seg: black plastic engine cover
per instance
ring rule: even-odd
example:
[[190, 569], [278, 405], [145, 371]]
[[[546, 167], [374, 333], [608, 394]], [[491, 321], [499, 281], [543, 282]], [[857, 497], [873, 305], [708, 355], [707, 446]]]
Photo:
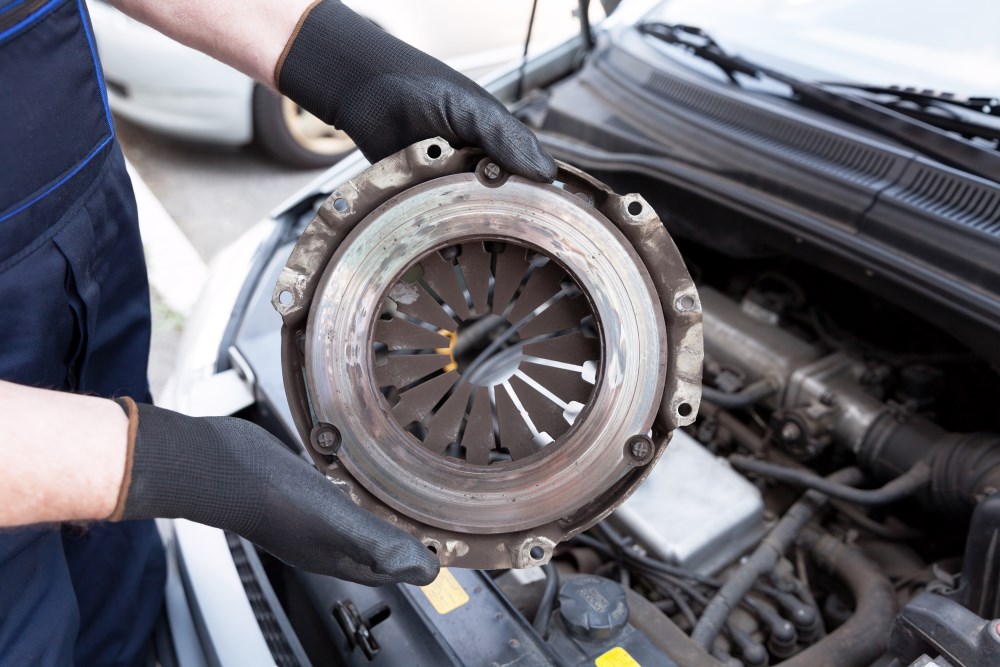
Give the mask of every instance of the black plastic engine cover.
[[516, 665], [520, 667], [583, 667], [631, 667], [635, 665], [677, 666], [633, 626], [626, 626], [611, 638], [598, 640], [576, 639], [567, 633], [558, 619], [554, 619], [549, 642], [543, 641], [525, 618], [498, 588], [490, 577], [482, 571], [445, 568], [435, 583], [427, 587], [401, 585], [372, 588], [327, 577], [300, 572], [294, 573], [307, 593], [341, 659], [342, 664], [354, 667], [373, 667], [402, 665], [432, 667], [486, 665]]

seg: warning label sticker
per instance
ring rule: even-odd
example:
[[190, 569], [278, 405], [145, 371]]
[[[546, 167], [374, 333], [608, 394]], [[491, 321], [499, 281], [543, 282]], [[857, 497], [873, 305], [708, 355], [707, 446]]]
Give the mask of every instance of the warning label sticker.
[[622, 647], [616, 647], [598, 657], [595, 661], [596, 667], [641, 667], [639, 663]]
[[430, 584], [420, 588], [437, 613], [444, 615], [466, 604], [470, 598], [451, 572], [446, 568], [441, 568], [438, 577]]

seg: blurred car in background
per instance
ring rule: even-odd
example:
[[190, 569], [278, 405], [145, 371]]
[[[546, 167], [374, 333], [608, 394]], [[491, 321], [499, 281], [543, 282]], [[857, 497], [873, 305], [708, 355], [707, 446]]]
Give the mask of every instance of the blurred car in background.
[[[90, 9], [107, 84], [109, 101], [115, 113], [139, 125], [183, 139], [238, 146], [256, 141], [267, 153], [283, 163], [301, 167], [323, 167], [334, 163], [355, 147], [348, 135], [326, 124], [291, 101], [223, 63], [179, 43], [129, 17], [102, 0], [92, 0]], [[345, 3], [398, 38], [445, 61], [475, 79], [521, 58], [532, 9], [532, 0], [486, 1], [438, 0], [416, 3], [399, 0], [368, 2], [353, 0]], [[578, 28], [573, 14], [579, 3], [575, 0], [550, 0], [538, 2], [532, 47], [542, 49], [570, 36]]]

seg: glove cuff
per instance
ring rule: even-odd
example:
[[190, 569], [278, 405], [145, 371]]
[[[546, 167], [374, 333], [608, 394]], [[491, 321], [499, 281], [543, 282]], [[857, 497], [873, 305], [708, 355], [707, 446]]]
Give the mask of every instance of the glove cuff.
[[311, 6], [302, 17], [276, 66], [275, 81], [280, 92], [323, 121], [345, 132], [361, 146], [373, 131], [384, 130], [385, 115], [378, 111], [384, 106], [385, 78], [400, 73], [399, 62], [408, 70], [414, 49], [394, 38], [337, 0], [322, 0]]
[[275, 89], [280, 89], [280, 78], [282, 69], [294, 42], [295, 42], [306, 21], [316, 6], [320, 4], [323, 0], [314, 0], [306, 9], [300, 17], [294, 29], [288, 39], [276, 63], [273, 75], [273, 83]]
[[128, 418], [127, 445], [124, 472], [115, 508], [107, 520], [114, 522], [120, 521], [124, 514], [126, 501], [131, 484], [135, 445], [139, 422], [138, 408], [134, 400], [128, 397], [123, 397], [115, 400], [123, 410]]
[[[328, 124], [336, 124], [337, 112], [351, 88], [344, 83], [350, 81], [358, 64], [352, 61], [352, 50], [362, 49], [358, 35], [350, 35], [356, 14], [337, 0], [319, 0], [310, 6], [300, 18], [275, 67], [275, 83], [278, 90], [302, 107]], [[352, 44], [345, 42], [350, 37]]]

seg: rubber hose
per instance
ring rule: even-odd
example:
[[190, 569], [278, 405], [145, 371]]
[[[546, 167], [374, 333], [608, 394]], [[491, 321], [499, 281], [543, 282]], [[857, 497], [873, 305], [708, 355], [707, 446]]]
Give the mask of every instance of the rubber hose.
[[952, 509], [956, 513], [972, 508], [985, 497], [994, 494], [1000, 487], [1000, 435], [993, 433], [973, 433], [961, 435], [952, 435], [938, 446], [933, 456], [934, 472], [931, 487], [931, 495], [936, 505]]
[[754, 433], [747, 425], [731, 413], [708, 401], [701, 403], [699, 415], [717, 419], [719, 426], [729, 432], [734, 441], [749, 450], [752, 454], [760, 456], [764, 455], [767, 449], [767, 445], [763, 438]]
[[736, 409], [749, 407], [758, 401], [776, 392], [779, 387], [775, 381], [769, 378], [763, 378], [734, 393], [729, 393], [707, 386], [702, 387], [702, 398], [720, 407], [728, 409]]
[[848, 621], [820, 641], [788, 660], [780, 663], [780, 667], [860, 667], [869, 665], [885, 653], [889, 634], [898, 611], [895, 591], [887, 576], [855, 546], [845, 544], [817, 528], [807, 527], [799, 539], [799, 544], [808, 549], [817, 564], [833, 574], [847, 586], [855, 600], [855, 609]]
[[983, 432], [962, 434], [948, 433], [925, 418], [918, 416], [902, 416], [892, 411], [888, 411], [870, 427], [857, 453], [861, 464], [880, 478], [891, 478], [913, 467], [918, 460], [926, 460], [933, 470], [929, 489], [920, 496], [927, 507], [936, 513], [962, 517], [967, 516], [981, 499], [1000, 488], [1000, 434]]
[[550, 562], [542, 566], [544, 572], [546, 576], [546, 582], [541, 601], [533, 622], [534, 630], [544, 639], [548, 638], [549, 625], [559, 587], [559, 575], [554, 565]]
[[829, 497], [860, 505], [869, 506], [887, 505], [909, 497], [927, 485], [931, 479], [931, 468], [925, 461], [919, 461], [911, 469], [877, 489], [861, 489], [829, 480], [808, 471], [780, 465], [741, 455], [732, 455], [728, 459], [732, 466], [740, 470], [753, 473], [795, 486], [817, 490]]
[[721, 663], [713, 658], [699, 646], [665, 614], [644, 597], [631, 589], [626, 589], [626, 596], [629, 607], [629, 622], [646, 636], [652, 643], [681, 667], [721, 667]]
[[[849, 620], [830, 634], [800, 653], [773, 667], [866, 667], [883, 654], [892, 624], [898, 610], [892, 585], [884, 574], [854, 546], [846, 545], [818, 529], [806, 528], [798, 542], [808, 549], [818, 565], [829, 571], [846, 584], [855, 600], [855, 611]], [[651, 642], [681, 667], [722, 667], [722, 663], [711, 656], [688, 636], [669, 618], [638, 593], [626, 590], [630, 611], [630, 623], [645, 634]]]
[[[710, 601], [692, 632], [692, 639], [703, 648], [710, 648], [734, 608], [738, 606], [760, 576], [772, 570], [789, 546], [793, 543], [801, 529], [827, 500], [826, 496], [816, 491], [808, 491], [790, 507], [746, 561], [733, 572]], [[864, 477], [860, 469], [852, 467], [835, 472], [826, 479], [833, 482], [845, 484], [858, 484]]]

